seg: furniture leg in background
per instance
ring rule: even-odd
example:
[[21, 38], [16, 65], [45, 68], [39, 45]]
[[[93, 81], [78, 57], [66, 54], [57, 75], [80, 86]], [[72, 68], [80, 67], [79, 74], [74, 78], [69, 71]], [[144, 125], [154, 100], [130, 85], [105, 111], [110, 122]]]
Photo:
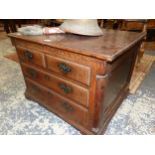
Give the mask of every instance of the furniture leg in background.
[[2, 20], [4, 27], [4, 29], [6, 33], [17, 32], [17, 27], [16, 27], [18, 24], [18, 27], [22, 27], [21, 26], [20, 20], [14, 19], [3, 19], [3, 22]]
[[[147, 32], [147, 20], [143, 19], [145, 20], [138, 20], [135, 19], [131, 20], [123, 20], [121, 26], [121, 30], [132, 31], [140, 31], [148, 33]], [[146, 35], [143, 40], [139, 51], [137, 56], [136, 65], [137, 66], [139, 65], [142, 58], [144, 54], [145, 47]]]

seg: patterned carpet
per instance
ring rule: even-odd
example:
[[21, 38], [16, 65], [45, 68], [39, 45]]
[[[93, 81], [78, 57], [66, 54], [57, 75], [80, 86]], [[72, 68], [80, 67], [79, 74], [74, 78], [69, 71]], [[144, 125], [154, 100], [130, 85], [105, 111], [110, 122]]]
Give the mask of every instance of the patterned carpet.
[[[23, 78], [19, 64], [3, 57], [5, 55], [11, 52], [13, 48], [10, 43], [8, 39], [0, 42], [0, 134], [26, 135], [37, 135], [35, 134], [43, 135], [60, 134], [64, 134], [75, 135], [80, 134], [80, 132], [58, 117], [44, 108], [37, 103], [32, 101], [27, 100], [24, 96], [25, 86]], [[130, 95], [125, 99], [113, 118], [108, 127], [105, 134], [113, 135], [124, 134], [131, 134], [129, 135], [138, 134], [155, 134], [155, 82], [151, 82], [155, 80], [155, 65], [154, 63], [149, 73], [145, 78], [142, 84], [135, 95]]]

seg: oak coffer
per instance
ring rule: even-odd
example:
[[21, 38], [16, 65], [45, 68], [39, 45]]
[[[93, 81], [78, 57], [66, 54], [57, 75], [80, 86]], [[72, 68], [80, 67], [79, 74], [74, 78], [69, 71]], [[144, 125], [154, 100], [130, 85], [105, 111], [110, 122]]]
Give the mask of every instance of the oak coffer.
[[26, 36], [16, 33], [8, 34], [16, 48], [20, 62], [26, 85], [26, 89], [25, 96], [29, 99], [36, 101], [47, 108], [78, 129], [84, 134], [103, 134], [109, 122], [124, 98], [128, 93], [128, 88], [137, 54], [139, 50], [142, 41], [146, 33], [140, 33], [110, 30], [103, 30], [103, 36], [97, 37], [91, 37], [68, 34], [60, 34], [36, 36]]

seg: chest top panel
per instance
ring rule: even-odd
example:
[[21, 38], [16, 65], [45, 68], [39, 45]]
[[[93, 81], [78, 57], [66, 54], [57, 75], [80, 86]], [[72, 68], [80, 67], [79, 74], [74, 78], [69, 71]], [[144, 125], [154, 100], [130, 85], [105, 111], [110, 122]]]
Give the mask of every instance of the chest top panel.
[[33, 42], [39, 44], [65, 50], [67, 51], [76, 53], [96, 58], [101, 59], [108, 61], [112, 61], [120, 55], [122, 54], [128, 49], [132, 46], [139, 41], [143, 39], [143, 38], [146, 34], [144, 32], [140, 33], [123, 31], [115, 30], [107, 30], [103, 29], [103, 36], [97, 37], [90, 37], [77, 35], [71, 34], [54, 34], [50, 35], [32, 36], [28, 36], [20, 35], [16, 33], [9, 34], [10, 37], [27, 41]]

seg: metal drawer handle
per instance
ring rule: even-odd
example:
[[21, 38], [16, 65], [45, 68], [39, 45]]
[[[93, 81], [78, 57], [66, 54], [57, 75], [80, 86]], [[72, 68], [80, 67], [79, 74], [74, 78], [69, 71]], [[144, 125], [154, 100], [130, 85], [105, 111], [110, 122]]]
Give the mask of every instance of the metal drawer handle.
[[67, 94], [72, 92], [72, 88], [63, 83], [61, 83], [59, 84], [60, 90], [61, 88], [64, 92], [65, 93]]
[[66, 102], [64, 102], [61, 104], [63, 108], [64, 108], [66, 112], [74, 112], [74, 108], [69, 104]]
[[28, 61], [29, 59], [29, 61], [33, 59], [33, 55], [30, 51], [26, 50], [24, 52], [24, 56]]
[[60, 70], [61, 71], [66, 74], [67, 73], [71, 72], [71, 68], [64, 63], [60, 63], [59, 65], [58, 63], [58, 66]]
[[36, 71], [33, 69], [28, 69], [28, 71], [29, 75], [33, 78], [36, 78], [37, 76], [37, 71]]

